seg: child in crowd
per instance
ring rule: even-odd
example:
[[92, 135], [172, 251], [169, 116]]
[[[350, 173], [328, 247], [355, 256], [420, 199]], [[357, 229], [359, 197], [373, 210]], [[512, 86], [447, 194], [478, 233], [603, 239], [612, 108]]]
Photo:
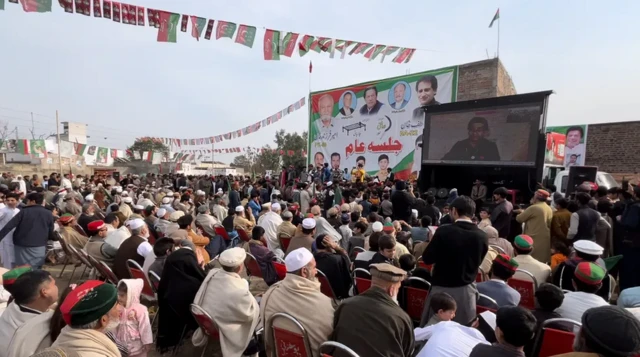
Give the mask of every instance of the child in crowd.
[[486, 227], [492, 226], [490, 218], [490, 215], [489, 208], [485, 207], [482, 207], [479, 213], [481, 220], [478, 224], [478, 228], [482, 229]]
[[353, 234], [353, 233], [349, 226], [350, 220], [350, 213], [342, 213], [340, 221], [341, 221], [341, 225], [339, 227], [339, 233], [341, 234], [342, 238], [340, 242], [342, 248], [348, 251], [349, 247], [349, 241]]
[[457, 308], [456, 302], [454, 298], [450, 295], [446, 293], [436, 293], [431, 296], [430, 307], [432, 309], [433, 315], [429, 320], [426, 326], [430, 326], [438, 323], [444, 321], [452, 321], [455, 315]]
[[551, 269], [554, 270], [560, 263], [565, 262], [568, 258], [570, 254], [570, 250], [565, 244], [565, 243], [559, 240], [556, 240], [553, 245], [551, 249]]
[[[564, 298], [564, 293], [558, 286], [548, 283], [542, 283], [537, 289], [535, 293], [536, 307], [532, 312], [537, 322], [535, 331], [538, 332], [543, 322], [553, 318], [559, 318], [562, 316], [554, 310], [558, 308], [562, 305]], [[526, 356], [530, 356], [533, 349], [533, 339], [525, 347]], [[554, 328], [562, 328], [562, 326], [554, 326]]]
[[123, 308], [120, 319], [120, 323], [117, 329], [117, 338], [128, 347], [130, 357], [146, 357], [153, 344], [153, 339], [151, 326], [147, 308], [140, 303], [140, 297], [144, 283], [142, 279], [122, 279], [118, 284], [118, 302]]

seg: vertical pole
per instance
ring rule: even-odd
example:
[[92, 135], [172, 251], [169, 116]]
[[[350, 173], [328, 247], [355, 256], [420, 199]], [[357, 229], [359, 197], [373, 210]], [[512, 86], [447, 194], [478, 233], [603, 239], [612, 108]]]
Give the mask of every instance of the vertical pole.
[[61, 143], [59, 125], [60, 125], [59, 120], [58, 110], [56, 110], [56, 129], [57, 135], [56, 133], [58, 146], [58, 151], [59, 171], [62, 176], [63, 173], [61, 155]]
[[214, 144], [215, 140], [212, 140], [211, 143], [211, 160], [212, 176], [214, 176], [215, 175], [214, 170], [214, 151], [215, 149]]
[[498, 19], [498, 23], [497, 40], [497, 58], [499, 59], [500, 40], [500, 25], [501, 21], [499, 17]]

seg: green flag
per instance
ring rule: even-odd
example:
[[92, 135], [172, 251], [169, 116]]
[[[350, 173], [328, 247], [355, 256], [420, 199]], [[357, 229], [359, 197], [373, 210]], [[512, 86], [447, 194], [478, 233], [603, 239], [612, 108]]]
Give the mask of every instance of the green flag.
[[386, 47], [385, 45], [375, 45], [377, 46], [371, 48], [370, 50], [365, 53], [364, 57], [370, 60], [370, 61], [375, 59]]
[[280, 31], [267, 29], [265, 33], [263, 44], [264, 60], [280, 60], [279, 48], [280, 40]]
[[198, 40], [199, 42], [199, 38], [200, 38], [206, 24], [207, 20], [207, 19], [200, 17], [195, 16], [191, 16], [192, 30], [192, 36]]
[[499, 18], [499, 9], [498, 9], [490, 23], [489, 28], [491, 28], [495, 21], [497, 21]]
[[160, 28], [158, 29], [158, 33], [157, 42], [166, 42], [177, 43], [177, 32], [178, 24], [180, 20], [180, 14], [161, 11], [160, 14]]
[[232, 38], [235, 32], [237, 26], [235, 23], [222, 21], [218, 21], [218, 23], [216, 31], [216, 40], [221, 38], [222, 37]]
[[314, 36], [306, 35], [304, 35], [298, 44], [299, 53], [300, 57], [301, 57], [305, 55], [310, 51], [312, 43], [314, 42]]
[[246, 46], [252, 49], [255, 39], [256, 31], [256, 27], [244, 25], [239, 25], [238, 32], [236, 36], [235, 42]]
[[0, 10], [4, 10], [4, 6], [5, 0], [0, 0]]
[[19, 0], [25, 12], [41, 12], [39, 13], [47, 12], [51, 12], [52, 6], [52, 0]]

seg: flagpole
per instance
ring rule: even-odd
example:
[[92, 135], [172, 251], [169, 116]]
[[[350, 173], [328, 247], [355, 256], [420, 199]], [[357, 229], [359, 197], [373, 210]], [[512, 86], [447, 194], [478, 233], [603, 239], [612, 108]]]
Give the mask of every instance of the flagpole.
[[499, 59], [500, 40], [500, 24], [501, 22], [499, 17], [498, 19], [498, 23], [497, 40], [497, 58]]
[[[59, 126], [60, 125], [59, 121], [59, 117], [58, 110], [56, 110], [56, 133], [58, 145], [58, 157], [60, 173], [62, 174], [62, 166], [63, 168], [61, 157], [61, 142]], [[70, 172], [71, 170], [71, 165], [70, 167]]]

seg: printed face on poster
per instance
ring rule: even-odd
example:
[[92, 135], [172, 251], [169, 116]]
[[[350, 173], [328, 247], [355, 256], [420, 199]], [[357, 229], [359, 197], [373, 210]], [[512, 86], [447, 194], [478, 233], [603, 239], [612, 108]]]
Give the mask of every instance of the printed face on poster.
[[545, 164], [556, 165], [561, 165], [567, 168], [571, 166], [581, 166], [585, 165], [586, 153], [587, 125], [576, 125], [572, 126], [562, 126], [546, 127], [545, 131], [546, 133]]
[[346, 169], [350, 171], [361, 163], [368, 174], [383, 180], [388, 176], [388, 169], [392, 169], [398, 179], [415, 179], [420, 171], [421, 159], [422, 134], [424, 127], [424, 113], [423, 106], [428, 106], [455, 101], [457, 93], [457, 82], [458, 66], [353, 85], [330, 90], [311, 93], [311, 100], [309, 131], [309, 164], [322, 167], [326, 162], [332, 168]]

